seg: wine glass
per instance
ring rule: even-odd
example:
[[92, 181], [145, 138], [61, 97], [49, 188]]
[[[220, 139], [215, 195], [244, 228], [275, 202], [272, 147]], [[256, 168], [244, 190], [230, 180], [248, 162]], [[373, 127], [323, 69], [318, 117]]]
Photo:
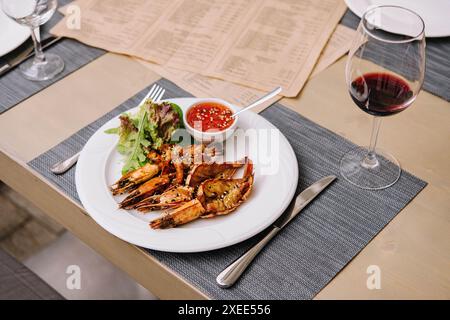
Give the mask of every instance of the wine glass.
[[408, 108], [415, 100], [423, 84], [425, 68], [425, 37], [424, 32], [425, 26], [421, 17], [411, 10], [396, 6], [380, 6], [369, 8], [362, 16], [346, 65], [346, 82], [352, 99], [360, 109], [374, 116], [372, 133], [369, 147], [359, 147], [346, 153], [341, 160], [340, 167], [341, 174], [347, 181], [363, 189], [376, 190], [387, 188], [395, 183], [399, 179], [401, 172], [400, 164], [393, 156], [388, 153], [376, 148], [377, 140], [382, 117], [396, 114]]
[[49, 53], [44, 55], [41, 44], [40, 37], [39, 26], [47, 22], [53, 15], [57, 7], [57, 0], [0, 0], [4, 12], [9, 17], [20, 24], [30, 27], [35, 52], [34, 59], [30, 59], [21, 64], [19, 67], [25, 78], [35, 81], [44, 81], [52, 78], [61, 72], [64, 68], [64, 61], [57, 55]]

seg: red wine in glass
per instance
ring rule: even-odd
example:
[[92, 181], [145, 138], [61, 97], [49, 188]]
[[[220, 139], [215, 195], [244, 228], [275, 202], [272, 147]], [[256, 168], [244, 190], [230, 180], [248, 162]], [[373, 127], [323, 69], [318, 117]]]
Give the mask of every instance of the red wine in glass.
[[401, 172], [400, 164], [391, 154], [376, 147], [382, 118], [399, 113], [409, 107], [414, 101], [422, 87], [425, 70], [425, 25], [422, 18], [411, 10], [397, 6], [382, 5], [377, 7], [369, 7], [362, 17], [348, 56], [345, 72], [347, 88], [354, 103], [363, 111], [373, 116], [373, 126], [370, 141], [368, 147], [358, 147], [350, 149], [342, 156], [339, 168], [343, 178], [355, 186], [368, 190], [381, 190], [393, 185], [400, 178]]
[[359, 77], [352, 81], [349, 89], [351, 97], [358, 107], [369, 114], [376, 116], [389, 116], [400, 112], [407, 108], [414, 100], [414, 94], [407, 82], [394, 74], [384, 73], [368, 73]]

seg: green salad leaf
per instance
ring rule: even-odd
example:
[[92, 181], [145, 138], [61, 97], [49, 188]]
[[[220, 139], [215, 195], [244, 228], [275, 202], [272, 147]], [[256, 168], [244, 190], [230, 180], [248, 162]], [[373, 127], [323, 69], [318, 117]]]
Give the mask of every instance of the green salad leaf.
[[174, 103], [170, 103], [172, 108], [175, 112], [177, 112], [180, 122], [180, 124], [179, 128], [184, 128], [183, 117], [183, 113], [181, 109], [178, 105]]
[[120, 117], [120, 126], [106, 130], [105, 133], [119, 135], [119, 142], [117, 146], [117, 151], [124, 156], [125, 162], [121, 172], [123, 174], [141, 167], [148, 161], [147, 156], [148, 152], [152, 149], [158, 150], [164, 143], [170, 143], [173, 132], [177, 129], [183, 126], [182, 115], [181, 109], [178, 105], [168, 102], [158, 103], [154, 103], [150, 100], [148, 100], [139, 107], [139, 111], [135, 114], [124, 113]]

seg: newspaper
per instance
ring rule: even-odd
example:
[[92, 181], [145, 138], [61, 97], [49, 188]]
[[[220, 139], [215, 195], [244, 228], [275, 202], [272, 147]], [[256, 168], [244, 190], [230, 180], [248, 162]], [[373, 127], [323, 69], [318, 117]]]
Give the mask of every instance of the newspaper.
[[311, 0], [125, 0], [118, 1], [97, 0], [78, 0], [71, 6], [78, 5], [81, 24], [72, 23], [77, 17], [69, 14], [50, 31], [56, 35], [74, 38], [82, 42], [114, 52], [130, 55], [167, 67], [183, 70], [228, 81], [256, 89], [267, 91], [276, 86], [283, 86], [283, 96], [293, 97], [298, 94], [309, 77], [322, 51], [346, 8], [344, 0], [323, 0], [319, 2]]
[[[223, 99], [235, 105], [243, 107], [249, 104], [266, 93], [266, 92], [225, 81], [182, 70], [147, 62], [140, 59], [135, 59], [145, 66], [163, 77], [168, 79], [197, 97], [211, 97]], [[355, 34], [354, 30], [339, 24], [326, 46], [322, 54], [313, 71], [312, 77], [325, 69], [350, 50], [351, 43]], [[278, 101], [283, 96], [277, 96], [260, 105], [251, 110], [259, 112]]]

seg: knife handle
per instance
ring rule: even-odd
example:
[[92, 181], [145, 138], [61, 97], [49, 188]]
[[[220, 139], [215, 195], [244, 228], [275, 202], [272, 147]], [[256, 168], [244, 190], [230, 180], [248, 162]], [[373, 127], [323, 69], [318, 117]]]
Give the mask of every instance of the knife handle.
[[239, 278], [246, 269], [257, 255], [274, 236], [279, 232], [280, 228], [274, 226], [272, 230], [262, 239], [244, 254], [232, 263], [226, 268], [217, 276], [216, 281], [219, 286], [223, 288], [228, 288], [232, 286]]
[[10, 65], [7, 63], [5, 64], [4, 65], [0, 67], [0, 75], [1, 75], [7, 71], [8, 69], [9, 71]]

